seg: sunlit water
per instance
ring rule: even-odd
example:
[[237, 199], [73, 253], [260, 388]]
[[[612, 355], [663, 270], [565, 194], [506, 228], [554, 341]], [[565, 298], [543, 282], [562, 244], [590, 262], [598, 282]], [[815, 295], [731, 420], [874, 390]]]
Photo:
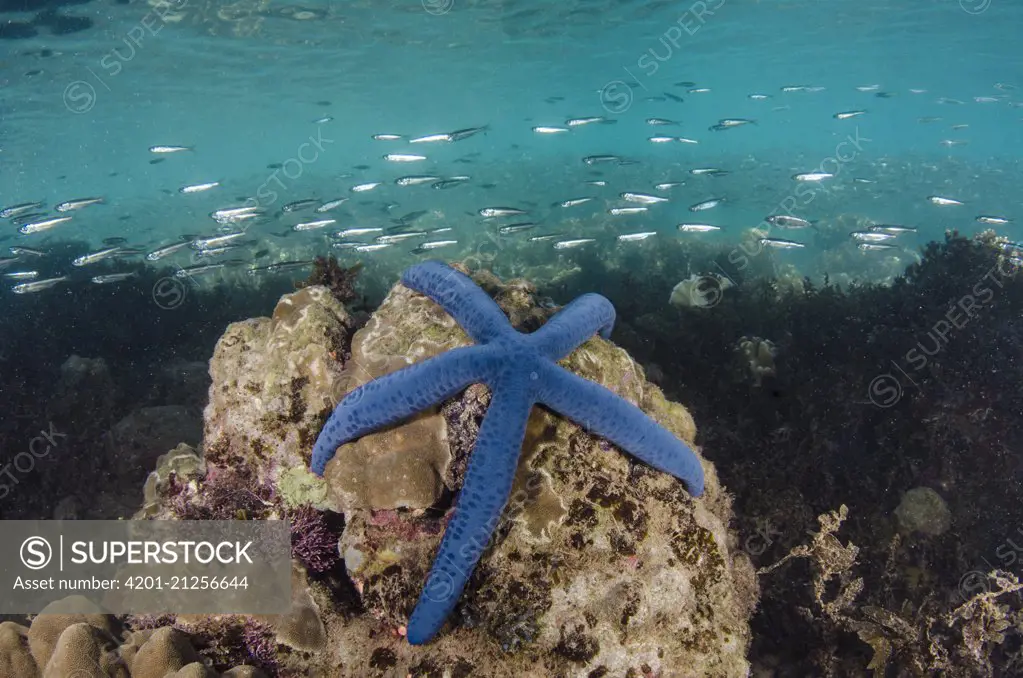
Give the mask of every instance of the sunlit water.
[[[979, 214], [1017, 217], [1023, 116], [1023, 59], [1014, 32], [1023, 20], [1023, 7], [999, 0], [839, 3], [765, 1], [540, 3], [510, 2], [339, 3], [298, 6], [190, 1], [175, 7], [90, 2], [58, 11], [94, 21], [92, 28], [60, 37], [41, 25], [36, 36], [1, 41], [3, 83], [0, 126], [0, 203], [7, 204], [103, 196], [107, 203], [76, 212], [72, 223], [24, 237], [5, 225], [4, 243], [44, 247], [58, 239], [128, 238], [128, 245], [150, 250], [180, 236], [217, 234], [210, 211], [256, 199], [273, 216], [290, 200], [348, 198], [331, 228], [279, 237], [309, 214], [286, 215], [246, 227], [252, 240], [230, 256], [245, 258], [269, 246], [272, 261], [328, 252], [333, 229], [389, 226], [401, 215], [428, 209], [419, 229], [453, 228], [370, 254], [400, 268], [417, 258], [408, 251], [424, 240], [458, 240], [435, 254], [454, 257], [505, 241], [493, 235], [499, 225], [526, 220], [539, 224], [517, 240], [547, 232], [598, 240], [586, 247], [617, 248], [616, 234], [656, 230], [659, 238], [685, 238], [733, 246], [768, 214], [792, 213], [826, 225], [844, 214], [863, 221], [913, 225], [921, 232], [898, 239], [908, 251], [952, 228], [969, 234], [988, 227], [974, 221]], [[808, 244], [807, 249], [777, 253], [810, 269], [821, 250], [837, 246], [808, 230], [770, 233]], [[609, 216], [624, 190], [671, 198], [636, 216]], [[396, 178], [411, 174], [472, 177], [463, 185], [448, 190], [393, 185]], [[488, 131], [458, 142], [407, 144], [410, 137], [487, 125]], [[603, 115], [615, 124], [589, 124], [555, 136], [535, 134], [533, 126], [563, 126], [568, 118]], [[489, 205], [523, 208], [529, 216], [486, 223], [476, 212]], [[716, 234], [679, 234], [675, 225], [690, 220], [722, 226]], [[613, 153], [636, 164], [587, 166], [583, 156]], [[791, 175], [823, 169], [837, 176], [818, 184], [799, 184]], [[747, 118], [757, 123], [718, 132], [707, 129], [723, 118]], [[193, 146], [195, 151], [159, 156], [147, 150], [157, 144]], [[422, 163], [387, 163], [384, 153], [426, 154]], [[694, 214], [687, 207], [712, 197], [727, 198], [721, 207]], [[217, 181], [219, 188], [191, 195], [178, 193], [182, 186]], [[963, 200], [965, 206], [937, 207], [926, 200], [932, 194]], [[699, 143], [651, 144], [655, 135], [683, 136]], [[724, 168], [728, 177], [692, 176], [692, 168]], [[598, 199], [574, 208], [553, 207], [562, 200], [587, 196]], [[374, 191], [352, 194], [352, 185], [383, 181]], [[0, 14], [11, 21], [32, 21], [34, 12]], [[650, 116], [676, 120], [677, 126], [650, 126]], [[672, 180], [686, 184], [658, 192], [653, 185]], [[529, 245], [556, 257], [549, 240]], [[824, 89], [785, 93], [780, 88], [799, 85]], [[376, 141], [378, 133], [402, 134], [400, 141]], [[859, 110], [867, 113], [842, 121], [833, 114]], [[1016, 226], [995, 227], [1013, 239]], [[172, 261], [188, 265], [187, 252]]]

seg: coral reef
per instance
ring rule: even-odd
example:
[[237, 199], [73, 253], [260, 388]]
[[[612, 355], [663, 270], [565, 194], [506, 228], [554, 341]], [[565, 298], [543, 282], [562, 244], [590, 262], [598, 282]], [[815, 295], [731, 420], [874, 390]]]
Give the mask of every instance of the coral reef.
[[[417, 419], [400, 424], [375, 441], [369, 436], [341, 448], [325, 481], [295, 474], [295, 466], [308, 464], [311, 443], [330, 408], [351, 388], [376, 376], [469, 342], [463, 331], [434, 303], [398, 284], [362, 330], [349, 335], [350, 318], [323, 287], [309, 287], [283, 298], [271, 318], [233, 324], [218, 343], [210, 369], [213, 381], [205, 417], [205, 475], [188, 476], [199, 466], [190, 461], [180, 479], [165, 466], [149, 484], [155, 495], [147, 514], [167, 518], [240, 512], [249, 517], [293, 517], [296, 562], [308, 578], [293, 601], [299, 623], [278, 619], [235, 621], [231, 627], [248, 653], [275, 658], [281, 676], [298, 666], [311, 675], [351, 676], [418, 675], [638, 675], [689, 671], [708, 676], [746, 676], [747, 621], [757, 597], [752, 567], [728, 530], [731, 502], [706, 461], [706, 496], [693, 500], [676, 479], [646, 467], [571, 423], [538, 408], [531, 415], [510, 503], [458, 606], [450, 629], [426, 647], [411, 647], [401, 634], [430, 566], [489, 397], [485, 388], [471, 387], [442, 406], [422, 443], [390, 447], [399, 431], [409, 440], [419, 438]], [[681, 439], [693, 441], [694, 421], [684, 408], [665, 399], [626, 352], [596, 337], [561, 362], [566, 368], [603, 385], [638, 406]], [[510, 319], [534, 326], [551, 313], [539, 307], [529, 284], [485, 279]], [[330, 560], [331, 516], [343, 513], [342, 564]], [[172, 623], [203, 638], [215, 635], [180, 617]], [[288, 642], [285, 627], [313, 629]], [[358, 467], [373, 458], [382, 473], [366, 473]], [[393, 499], [418, 496], [414, 506]], [[344, 450], [362, 444], [361, 456]], [[273, 628], [276, 654], [267, 634]]]
[[0, 678], [145, 678], [267, 678], [266, 674], [253, 666], [239, 663], [221, 673], [213, 669], [192, 644], [193, 639], [181, 630], [166, 626], [143, 630], [133, 630], [126, 627], [115, 617], [104, 613], [81, 596], [72, 596], [51, 604], [32, 620], [28, 627], [11, 622], [0, 623]]

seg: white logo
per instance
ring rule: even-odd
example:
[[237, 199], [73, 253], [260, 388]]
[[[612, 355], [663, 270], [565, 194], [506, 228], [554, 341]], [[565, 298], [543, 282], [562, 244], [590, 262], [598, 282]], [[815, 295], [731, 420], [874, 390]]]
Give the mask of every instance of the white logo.
[[46, 567], [52, 559], [52, 549], [47, 540], [41, 537], [35, 536], [27, 539], [22, 543], [20, 551], [20, 556], [23, 563], [26, 567], [32, 570], [39, 570]]

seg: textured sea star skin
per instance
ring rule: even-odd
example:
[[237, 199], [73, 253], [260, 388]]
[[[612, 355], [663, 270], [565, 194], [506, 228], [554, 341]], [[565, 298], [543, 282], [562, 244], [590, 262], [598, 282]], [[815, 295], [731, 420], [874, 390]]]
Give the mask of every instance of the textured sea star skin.
[[646, 463], [683, 481], [692, 496], [703, 494], [704, 472], [693, 450], [635, 406], [595, 382], [577, 376], [555, 364], [596, 333], [608, 339], [615, 319], [615, 310], [607, 299], [594, 293], [578, 297], [532, 334], [523, 334], [513, 328], [499, 306], [468, 277], [438, 261], [426, 261], [404, 271], [402, 284], [431, 298], [450, 314], [478, 345], [452, 350], [369, 382], [350, 392], [329, 418], [314, 445], [311, 469], [320, 476], [340, 445], [403, 419], [454, 396], [472, 383], [485, 383], [493, 394], [466, 471], [463, 486], [425, 586], [407, 626], [407, 638], [411, 644], [422, 644], [433, 638], [451, 612], [500, 519], [511, 490], [531, 408], [538, 402], [570, 419], [592, 433], [605, 438]]

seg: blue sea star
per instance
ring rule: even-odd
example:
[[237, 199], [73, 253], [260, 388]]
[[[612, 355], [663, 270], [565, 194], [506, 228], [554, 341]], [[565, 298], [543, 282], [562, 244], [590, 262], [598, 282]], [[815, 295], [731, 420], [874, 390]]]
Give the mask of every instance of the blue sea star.
[[556, 411], [595, 435], [601, 436], [650, 465], [682, 480], [693, 497], [703, 494], [704, 476], [700, 461], [689, 447], [635, 406], [604, 387], [570, 372], [555, 364], [596, 333], [609, 338], [616, 314], [611, 302], [597, 294], [583, 294], [562, 309], [536, 331], [525, 335], [513, 328], [499, 306], [467, 276], [436, 260], [412, 266], [402, 274], [402, 284], [431, 298], [458, 322], [477, 345], [454, 349], [369, 382], [351, 391], [330, 416], [314, 445], [311, 468], [319, 476], [342, 444], [394, 423], [451, 397], [473, 383], [485, 383], [493, 394], [465, 474], [463, 486], [425, 586], [407, 626], [407, 638], [411, 644], [422, 644], [433, 638], [451, 612], [493, 532], [510, 494], [531, 408], [536, 402]]

